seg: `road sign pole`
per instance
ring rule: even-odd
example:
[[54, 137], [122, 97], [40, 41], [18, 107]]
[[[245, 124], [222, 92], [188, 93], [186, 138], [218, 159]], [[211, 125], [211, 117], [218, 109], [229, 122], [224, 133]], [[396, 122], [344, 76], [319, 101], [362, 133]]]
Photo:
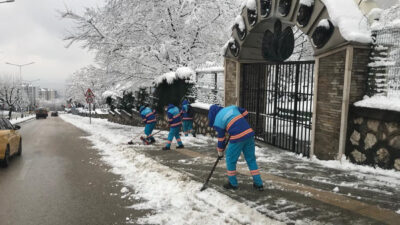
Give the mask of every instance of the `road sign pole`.
[[90, 123], [91, 125], [91, 103], [89, 103], [89, 113]]

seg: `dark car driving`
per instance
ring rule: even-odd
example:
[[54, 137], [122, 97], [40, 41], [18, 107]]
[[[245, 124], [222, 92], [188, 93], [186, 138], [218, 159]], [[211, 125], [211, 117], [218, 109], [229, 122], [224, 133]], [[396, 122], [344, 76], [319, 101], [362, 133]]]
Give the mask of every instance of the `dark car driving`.
[[36, 118], [37, 119], [44, 118], [45, 120], [48, 116], [48, 112], [47, 109], [43, 108], [39, 108], [35, 110]]

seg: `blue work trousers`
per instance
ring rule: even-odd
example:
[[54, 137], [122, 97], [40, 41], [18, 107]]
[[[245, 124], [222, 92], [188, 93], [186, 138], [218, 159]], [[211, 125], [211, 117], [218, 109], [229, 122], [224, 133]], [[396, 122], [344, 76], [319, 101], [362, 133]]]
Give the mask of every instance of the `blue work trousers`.
[[251, 174], [253, 178], [254, 183], [259, 186], [263, 185], [259, 170], [256, 162], [255, 151], [255, 145], [254, 136], [241, 142], [235, 143], [229, 143], [226, 153], [226, 157], [227, 173], [229, 181], [232, 185], [237, 187], [238, 185], [236, 174], [237, 174], [236, 169], [236, 165], [242, 151], [246, 161]]
[[189, 131], [190, 133], [193, 129], [193, 120], [183, 120], [183, 131], [186, 137], [187, 135], [188, 137]]
[[182, 141], [181, 141], [179, 133], [180, 131], [180, 126], [176, 127], [174, 127], [170, 128], [170, 131], [168, 136], [167, 143], [166, 147], [170, 147], [172, 142], [174, 138], [176, 139], [179, 146], [183, 145]]

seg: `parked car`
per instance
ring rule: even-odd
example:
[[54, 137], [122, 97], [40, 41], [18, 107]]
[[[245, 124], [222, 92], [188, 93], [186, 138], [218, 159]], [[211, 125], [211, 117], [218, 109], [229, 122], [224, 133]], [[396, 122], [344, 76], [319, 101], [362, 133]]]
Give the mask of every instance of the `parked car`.
[[20, 156], [22, 153], [22, 140], [21, 136], [17, 130], [19, 130], [21, 126], [16, 125], [12, 125], [9, 120], [4, 118], [0, 118], [0, 166], [5, 167], [9, 166], [10, 158], [15, 155]]
[[37, 119], [41, 118], [41, 117], [45, 119], [48, 117], [48, 113], [47, 109], [43, 108], [39, 108], [35, 110], [36, 118]]
[[52, 117], [57, 117], [58, 116], [58, 112], [56, 111], [52, 111], [51, 114]]

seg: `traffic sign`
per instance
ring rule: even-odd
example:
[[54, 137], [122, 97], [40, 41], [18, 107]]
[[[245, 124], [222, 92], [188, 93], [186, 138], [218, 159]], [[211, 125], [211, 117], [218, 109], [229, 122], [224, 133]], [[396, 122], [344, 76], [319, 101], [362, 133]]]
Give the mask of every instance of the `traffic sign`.
[[87, 98], [90, 97], [94, 98], [92, 97], [96, 97], [95, 96], [91, 89], [89, 88], [85, 94], [86, 99]]
[[86, 99], [87, 103], [91, 104], [91, 102], [92, 104], [94, 100], [93, 97], [87, 97]]

